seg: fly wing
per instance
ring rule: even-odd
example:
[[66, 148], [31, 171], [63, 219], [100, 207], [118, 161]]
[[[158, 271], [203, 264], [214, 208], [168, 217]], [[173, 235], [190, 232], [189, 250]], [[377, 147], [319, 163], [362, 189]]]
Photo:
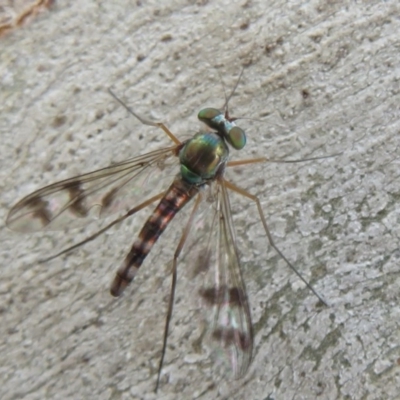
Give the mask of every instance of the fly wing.
[[47, 228], [56, 230], [66, 227], [77, 226], [87, 223], [94, 218], [101, 218], [128, 207], [132, 208], [136, 203], [143, 201], [161, 190], [160, 185], [163, 181], [159, 175], [168, 175], [173, 176], [178, 172], [174, 169], [179, 161], [176, 156], [178, 145], [151, 152], [99, 170], [55, 183], [38, 190], [27, 196], [17, 203], [10, 211], [7, 217], [6, 224], [12, 230], [22, 232], [32, 232]]
[[253, 338], [251, 316], [245, 287], [241, 273], [239, 256], [228, 194], [223, 180], [213, 183], [211, 193], [215, 201], [213, 206], [214, 212], [208, 217], [208, 227], [204, 227], [209, 233], [203, 241], [203, 249], [197, 259], [196, 269], [198, 273], [206, 273], [204, 285], [199, 292], [203, 303], [207, 309], [211, 309], [209, 316], [208, 327], [210, 341], [217, 354], [218, 361], [222, 360], [229, 365], [235, 378], [240, 378], [245, 374], [250, 364], [252, 356]]

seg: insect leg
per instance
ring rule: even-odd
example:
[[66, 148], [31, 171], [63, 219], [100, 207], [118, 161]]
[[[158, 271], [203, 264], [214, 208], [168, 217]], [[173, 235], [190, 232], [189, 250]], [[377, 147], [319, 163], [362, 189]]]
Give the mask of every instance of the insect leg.
[[202, 199], [201, 194], [197, 196], [197, 197], [188, 221], [184, 229], [181, 237], [177, 247], [174, 254], [172, 268], [172, 276], [171, 289], [165, 323], [163, 341], [162, 352], [159, 365], [156, 385], [155, 392], [157, 392], [159, 386], [164, 359], [166, 351], [168, 333], [169, 331], [169, 326], [172, 315], [174, 300], [176, 284], [177, 276], [177, 260], [182, 250], [190, 231], [191, 225], [192, 227], [194, 217]]
[[150, 120], [144, 118], [135, 113], [134, 111], [115, 95], [111, 90], [112, 89], [108, 89], [109, 92], [114, 99], [122, 105], [125, 109], [142, 123], [142, 124], [157, 127], [162, 129], [173, 142], [177, 145], [181, 144], [181, 142], [163, 123], [159, 122], [154, 122]]
[[234, 161], [229, 161], [227, 164], [228, 167], [246, 165], [251, 164], [268, 162], [273, 163], [297, 163], [301, 162], [312, 161], [329, 158], [338, 156], [342, 154], [343, 153], [337, 153], [332, 155], [316, 157], [302, 159], [288, 160], [273, 159], [269, 159], [265, 157], [262, 157], [250, 159], [246, 159]]
[[316, 297], [326, 306], [328, 306], [327, 302], [320, 296], [312, 286], [301, 274], [293, 265], [284, 255], [276, 245], [271, 235], [262, 209], [261, 204], [257, 196], [251, 194], [228, 181], [224, 180], [224, 183], [227, 188], [243, 196], [248, 198], [256, 203], [256, 204], [261, 221], [268, 239], [269, 243], [287, 264], [303, 282]]
[[44, 263], [51, 260], [56, 258], [77, 248], [93, 240], [105, 232], [110, 228], [115, 225], [121, 222], [127, 218], [156, 201], [163, 197], [164, 193], [160, 193], [154, 196], [142, 203], [136, 206], [130, 210], [120, 217], [116, 219], [100, 230], [85, 239], [84, 240], [69, 247], [56, 254], [44, 259], [37, 261], [40, 263]]

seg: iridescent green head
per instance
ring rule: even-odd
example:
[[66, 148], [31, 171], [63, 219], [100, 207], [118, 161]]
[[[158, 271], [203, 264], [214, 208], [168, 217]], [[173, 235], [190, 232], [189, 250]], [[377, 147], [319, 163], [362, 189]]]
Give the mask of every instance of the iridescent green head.
[[244, 130], [237, 126], [233, 121], [228, 119], [220, 110], [212, 108], [206, 108], [201, 110], [198, 114], [199, 120], [203, 122], [211, 128], [216, 130], [220, 136], [224, 139], [234, 148], [238, 150], [242, 149], [246, 143], [246, 136]]

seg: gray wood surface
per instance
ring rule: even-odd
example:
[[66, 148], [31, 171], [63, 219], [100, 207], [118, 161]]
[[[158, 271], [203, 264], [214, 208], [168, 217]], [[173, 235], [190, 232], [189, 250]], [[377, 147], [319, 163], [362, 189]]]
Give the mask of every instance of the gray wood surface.
[[[116, 2], [59, 2], [28, 25], [3, 37], [0, 42], [0, 188], [1, 192], [0, 229], [0, 399], [20, 399], [394, 399], [400, 398], [400, 300], [399, 243], [400, 23], [398, 1], [193, 1], [183, 0]], [[229, 92], [244, 65], [244, 76], [230, 104], [232, 115], [248, 118], [239, 122], [248, 134], [248, 145], [243, 157], [266, 156], [271, 158], [294, 159], [343, 153], [339, 156], [297, 164], [272, 164], [243, 168], [231, 174], [231, 180], [260, 197], [273, 237], [284, 254], [329, 302], [330, 308], [318, 307], [316, 299], [268, 245], [254, 206], [232, 195], [235, 221], [255, 329], [254, 359], [246, 378], [233, 382], [220, 376], [201, 341], [202, 328], [188, 272], [192, 260], [188, 254], [180, 264], [177, 298], [159, 394], [153, 394], [170, 283], [168, 264], [176, 244], [177, 224], [172, 226], [125, 295], [116, 301], [109, 294], [109, 284], [150, 209], [73, 253], [43, 265], [36, 261], [86, 236], [100, 225], [96, 223], [80, 229], [22, 235], [10, 231], [3, 225], [8, 210], [19, 198], [49, 183], [98, 168], [169, 143], [160, 130], [142, 126], [108, 95], [109, 87], [141, 115], [165, 122], [180, 139], [192, 134], [202, 127], [195, 117], [202, 106], [220, 107], [224, 100], [222, 81]], [[243, 156], [233, 151], [233, 160]]]

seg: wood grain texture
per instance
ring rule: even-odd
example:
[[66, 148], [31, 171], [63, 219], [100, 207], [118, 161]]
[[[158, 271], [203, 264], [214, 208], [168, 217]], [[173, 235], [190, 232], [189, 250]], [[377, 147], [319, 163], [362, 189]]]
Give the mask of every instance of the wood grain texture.
[[[0, 67], [0, 188], [1, 194], [0, 269], [0, 399], [267, 399], [397, 399], [400, 392], [400, 293], [399, 244], [400, 38], [399, 4], [397, 0], [356, 2], [338, 1], [203, 1], [171, 0], [126, 2], [57, 2], [50, 13], [43, 13], [31, 23], [1, 38]], [[151, 260], [143, 265], [131, 289], [117, 301], [109, 295], [109, 284], [149, 213], [144, 213], [70, 255], [41, 265], [35, 261], [86, 237], [99, 226], [95, 223], [83, 229], [22, 235], [10, 231], [3, 225], [8, 211], [17, 200], [42, 186], [171, 144], [160, 129], [142, 126], [107, 93], [109, 87], [141, 116], [163, 121], [180, 139], [190, 136], [202, 126], [195, 117], [202, 107], [222, 107], [224, 99], [221, 76], [228, 92], [245, 64], [244, 77], [230, 103], [231, 116], [245, 117], [239, 125], [247, 131], [248, 142], [245, 153], [232, 151], [232, 159], [259, 157], [296, 159], [342, 153], [337, 157], [299, 164], [271, 164], [238, 168], [229, 175], [233, 182], [259, 196], [273, 237], [284, 254], [329, 302], [330, 308], [317, 308], [317, 301], [268, 245], [254, 205], [232, 195], [232, 204], [255, 331], [254, 360], [244, 380], [228, 382], [216, 372], [201, 339], [202, 331], [189, 270], [193, 263], [187, 255], [179, 266], [176, 304], [159, 395], [153, 393], [160, 352], [170, 279], [168, 266], [181, 231], [171, 228], [161, 238]]]

